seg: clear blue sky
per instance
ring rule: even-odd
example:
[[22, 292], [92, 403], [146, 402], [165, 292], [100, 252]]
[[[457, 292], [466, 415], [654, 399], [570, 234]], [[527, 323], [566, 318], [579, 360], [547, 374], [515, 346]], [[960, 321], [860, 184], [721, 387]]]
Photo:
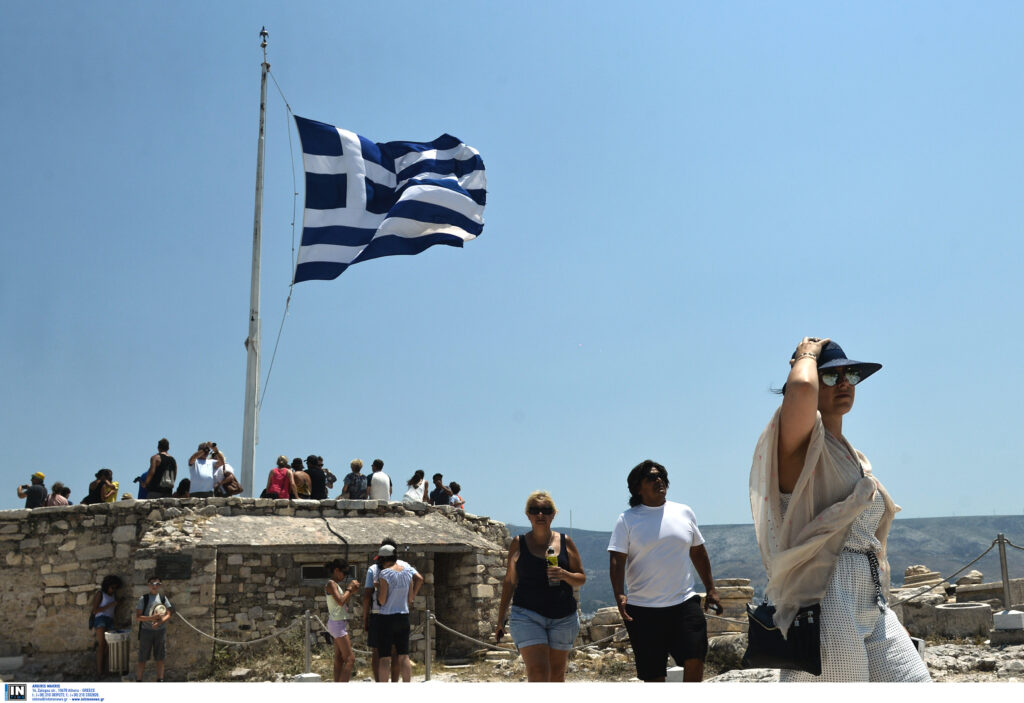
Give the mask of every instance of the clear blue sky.
[[[76, 503], [102, 465], [127, 485], [166, 435], [181, 465], [201, 440], [215, 440], [240, 465], [261, 53], [257, 32], [268, 26], [272, 71], [296, 114], [348, 128], [374, 140], [430, 140], [448, 131], [479, 150], [489, 170], [485, 233], [461, 250], [446, 247], [358, 264], [334, 281], [297, 285], [263, 406], [256, 466], [261, 483], [276, 456], [319, 453], [340, 476], [352, 457], [381, 458], [398, 484], [419, 468], [460, 481], [471, 512], [520, 523], [526, 494], [546, 487], [578, 528], [609, 529], [626, 502], [626, 471], [648, 456], [667, 465], [671, 498], [692, 505], [702, 524], [750, 522], [747, 486], [752, 447], [775, 407], [791, 351], [803, 335], [831, 336], [855, 358], [886, 366], [862, 386], [844, 432], [868, 457], [907, 517], [1020, 513], [1022, 228], [1024, 6], [1013, 2], [793, 3], [506, 3], [6, 2], [0, 24], [3, 237], [0, 241], [0, 380], [0, 509], [20, 507], [14, 491], [35, 469], [72, 486]], [[291, 270], [293, 187], [285, 107], [272, 83], [269, 94], [262, 288], [264, 378], [286, 298]]]

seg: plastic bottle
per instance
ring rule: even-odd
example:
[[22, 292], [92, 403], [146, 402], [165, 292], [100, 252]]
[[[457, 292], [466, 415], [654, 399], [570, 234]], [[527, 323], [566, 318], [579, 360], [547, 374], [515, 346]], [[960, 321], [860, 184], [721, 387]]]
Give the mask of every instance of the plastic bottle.
[[[549, 546], [546, 552], [546, 560], [549, 566], [558, 566], [558, 560], [553, 547]], [[558, 586], [562, 582], [558, 579], [552, 579], [548, 578], [548, 586]]]

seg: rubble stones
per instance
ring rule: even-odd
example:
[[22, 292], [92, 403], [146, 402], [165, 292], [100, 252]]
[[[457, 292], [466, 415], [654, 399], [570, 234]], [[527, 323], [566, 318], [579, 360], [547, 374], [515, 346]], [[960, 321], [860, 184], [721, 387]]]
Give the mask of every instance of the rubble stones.
[[983, 577], [983, 573], [977, 570], [973, 570], [959, 578], [956, 582], [956, 586], [973, 585], [982, 583]]

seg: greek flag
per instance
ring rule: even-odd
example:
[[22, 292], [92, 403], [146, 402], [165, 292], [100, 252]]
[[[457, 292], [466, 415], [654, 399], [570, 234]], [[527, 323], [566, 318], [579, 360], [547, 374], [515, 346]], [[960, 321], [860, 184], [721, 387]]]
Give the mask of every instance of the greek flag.
[[402, 142], [374, 143], [357, 134], [330, 125], [295, 116], [303, 150], [306, 196], [303, 231], [294, 281], [335, 279], [351, 264], [383, 256], [417, 254], [438, 243], [459, 247], [482, 233], [486, 188], [485, 167], [478, 152], [447, 133], [430, 143]]

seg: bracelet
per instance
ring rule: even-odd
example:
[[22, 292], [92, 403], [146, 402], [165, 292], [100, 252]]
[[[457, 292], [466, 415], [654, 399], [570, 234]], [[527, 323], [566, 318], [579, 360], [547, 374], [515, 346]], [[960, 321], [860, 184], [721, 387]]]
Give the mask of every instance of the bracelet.
[[816, 360], [818, 359], [818, 355], [811, 352], [803, 352], [795, 357], [794, 362], [801, 360], [803, 358], [812, 358]]

